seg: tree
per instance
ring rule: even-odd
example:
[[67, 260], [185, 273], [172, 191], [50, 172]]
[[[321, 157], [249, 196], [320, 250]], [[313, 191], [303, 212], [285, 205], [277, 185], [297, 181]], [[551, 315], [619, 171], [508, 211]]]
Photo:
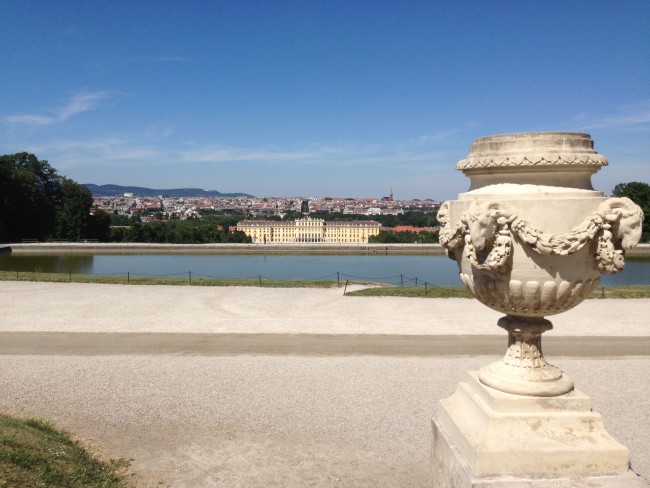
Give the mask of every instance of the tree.
[[56, 237], [59, 239], [64, 239], [72, 241], [78, 241], [85, 238], [89, 238], [91, 211], [93, 200], [91, 192], [85, 187], [67, 178], [62, 178], [59, 196], [60, 202], [57, 209], [56, 220]]
[[612, 192], [612, 196], [617, 197], [625, 197], [629, 198], [642, 208], [644, 215], [644, 220], [642, 228], [642, 241], [650, 241], [650, 185], [642, 182], [632, 182], [628, 183], [620, 183], [615, 186]]
[[58, 197], [60, 192], [60, 178], [47, 161], [40, 161], [34, 155], [23, 152], [11, 155], [0, 156], [0, 241], [19, 241], [23, 239], [43, 239], [52, 235], [56, 225], [55, 220], [56, 207], [59, 201]]
[[226, 237], [226, 242], [231, 243], [252, 243], [252, 238], [244, 233], [245, 232], [238, 230], [233, 231], [235, 232], [229, 233]]
[[96, 209], [89, 217], [87, 229], [87, 238], [99, 240], [101, 242], [107, 242], [111, 240], [111, 232], [110, 228], [111, 224], [111, 218], [109, 214], [102, 210]]
[[430, 232], [424, 231], [419, 233], [410, 231], [401, 232], [387, 231], [382, 231], [377, 235], [369, 237], [369, 243], [438, 243], [439, 236], [437, 232]]
[[114, 213], [109, 214], [110, 220], [110, 225], [113, 226], [127, 226], [130, 224], [129, 217], [125, 215], [121, 214], [118, 214], [117, 211], [112, 212]]
[[634, 201], [638, 205], [643, 208], [646, 207], [650, 207], [650, 185], [642, 182], [632, 182], [628, 183], [620, 183], [615, 186], [612, 192], [612, 196], [617, 197], [627, 197]]
[[91, 214], [93, 202], [92, 195], [89, 190], [73, 181], [60, 175], [47, 161], [38, 159], [35, 155], [24, 152], [0, 156], [0, 242], [18, 242], [24, 239], [32, 239], [43, 240], [53, 238], [76, 240], [108, 235], [108, 224], [106, 219], [96, 219]]

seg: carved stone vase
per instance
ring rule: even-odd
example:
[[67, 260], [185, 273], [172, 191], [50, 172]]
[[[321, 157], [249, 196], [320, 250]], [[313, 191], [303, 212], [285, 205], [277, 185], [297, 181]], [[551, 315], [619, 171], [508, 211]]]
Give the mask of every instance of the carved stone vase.
[[624, 251], [637, 244], [640, 238], [643, 214], [640, 208], [627, 198], [608, 198], [591, 187], [591, 175], [608, 164], [606, 158], [594, 151], [591, 136], [581, 133], [544, 132], [500, 135], [480, 138], [474, 141], [467, 157], [456, 165], [472, 181], [469, 191], [459, 195], [458, 200], [444, 202], [437, 216], [441, 224], [440, 240], [450, 258], [457, 261], [461, 280], [476, 298], [488, 307], [506, 314], [497, 324], [508, 332], [508, 346], [504, 359], [480, 369], [479, 378], [482, 383], [503, 392], [534, 396], [556, 396], [573, 390], [573, 381], [557, 368], [547, 363], [542, 353], [541, 334], [552, 328], [552, 323], [543, 317], [566, 311], [580, 303], [598, 286], [601, 273], [617, 273], [624, 268]]
[[457, 488], [533, 486], [537, 488], [614, 487], [647, 487], [646, 483], [629, 469], [629, 451], [609, 435], [599, 414], [592, 410], [589, 397], [576, 389], [568, 376], [543, 358], [541, 336], [553, 326], [545, 317], [572, 309], [597, 288], [601, 273], [617, 273], [624, 268], [624, 252], [641, 239], [642, 210], [628, 198], [608, 198], [591, 187], [591, 176], [608, 162], [594, 150], [589, 134], [547, 132], [500, 135], [475, 139], [466, 158], [456, 165], [472, 181], [469, 191], [442, 205], [438, 217], [441, 224], [440, 241], [449, 256], [457, 262], [461, 281], [481, 303], [505, 314], [497, 323], [508, 332], [508, 346], [503, 359], [469, 374], [451, 397], [441, 400], [432, 423], [432, 459], [433, 485], [437, 488]]

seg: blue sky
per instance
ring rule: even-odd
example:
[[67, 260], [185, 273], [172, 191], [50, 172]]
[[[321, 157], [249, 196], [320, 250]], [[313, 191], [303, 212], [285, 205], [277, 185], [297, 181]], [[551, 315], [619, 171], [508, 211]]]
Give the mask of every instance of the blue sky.
[[28, 151], [50, 162], [61, 173], [81, 183], [140, 185], [156, 188], [193, 187], [266, 196], [382, 197], [393, 189], [396, 198], [451, 199], [468, 188], [469, 180], [453, 168], [464, 157], [473, 138], [502, 133], [551, 130], [588, 132], [611, 164], [594, 177], [594, 187], [608, 193], [618, 182], [650, 181], [650, 1], [635, 1], [322, 1], [125, 1], [1, 1], [0, 8], [0, 154]]

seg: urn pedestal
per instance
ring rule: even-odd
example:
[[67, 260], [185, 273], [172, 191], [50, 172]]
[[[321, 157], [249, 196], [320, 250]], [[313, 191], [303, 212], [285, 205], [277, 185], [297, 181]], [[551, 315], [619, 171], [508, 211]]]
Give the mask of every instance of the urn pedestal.
[[575, 389], [572, 379], [545, 360], [542, 350], [542, 334], [553, 327], [547, 316], [567, 311], [585, 299], [598, 285], [601, 273], [617, 273], [624, 268], [624, 251], [639, 242], [643, 214], [638, 206], [627, 198], [608, 198], [591, 187], [591, 176], [608, 162], [593, 149], [593, 142], [588, 134], [551, 132], [513, 134], [480, 138], [472, 144], [467, 158], [456, 165], [472, 180], [469, 191], [442, 205], [438, 217], [441, 224], [440, 240], [450, 258], [458, 262], [460, 280], [482, 304], [505, 314], [497, 324], [509, 333], [505, 357], [470, 374], [451, 397], [440, 401], [438, 416], [433, 422], [433, 471], [434, 487], [580, 487], [649, 486], [629, 470], [629, 451], [608, 434], [599, 415], [591, 410], [589, 398]]

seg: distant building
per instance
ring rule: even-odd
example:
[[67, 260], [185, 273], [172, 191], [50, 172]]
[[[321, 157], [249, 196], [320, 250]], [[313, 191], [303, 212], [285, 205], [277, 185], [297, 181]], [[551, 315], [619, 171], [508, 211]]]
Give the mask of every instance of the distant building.
[[292, 221], [275, 221], [247, 220], [237, 223], [237, 230], [243, 231], [247, 235], [251, 237], [254, 243], [368, 243], [369, 236], [378, 235], [382, 226], [377, 221], [356, 221], [352, 222], [338, 221], [325, 221], [321, 219], [313, 219], [308, 217]]

